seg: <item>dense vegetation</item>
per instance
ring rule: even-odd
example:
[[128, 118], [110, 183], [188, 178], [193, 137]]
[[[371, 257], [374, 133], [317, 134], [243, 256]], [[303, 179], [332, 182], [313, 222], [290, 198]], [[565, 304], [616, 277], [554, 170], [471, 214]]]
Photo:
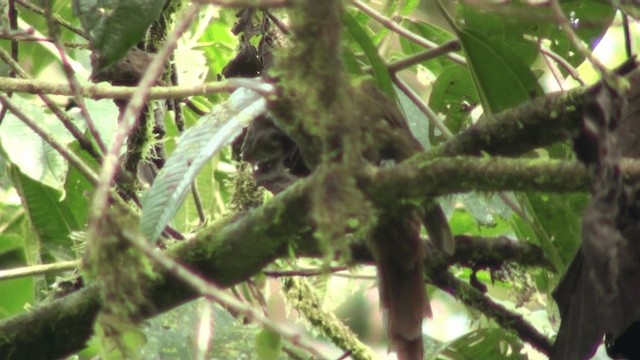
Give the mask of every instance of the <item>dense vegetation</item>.
[[634, 343], [640, 318], [640, 263], [638, 249], [640, 154], [640, 75], [633, 55], [640, 38], [637, 6], [632, 2], [617, 4], [599, 0], [554, 0], [538, 3], [299, 0], [124, 0], [10, 1], [0, 4], [0, 288], [0, 359], [94, 358], [338, 358], [370, 359], [387, 356], [387, 345], [402, 359], [520, 359], [531, 358], [584, 359], [594, 354], [638, 358]]

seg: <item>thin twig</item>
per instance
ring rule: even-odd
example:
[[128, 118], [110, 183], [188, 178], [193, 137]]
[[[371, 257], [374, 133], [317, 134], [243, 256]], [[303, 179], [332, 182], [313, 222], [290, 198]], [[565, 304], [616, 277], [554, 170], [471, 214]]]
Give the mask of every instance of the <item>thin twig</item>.
[[441, 271], [431, 275], [432, 283], [442, 290], [448, 293], [466, 305], [479, 311], [496, 322], [505, 329], [510, 329], [516, 332], [521, 339], [528, 342], [536, 349], [548, 356], [551, 354], [553, 347], [552, 341], [539, 332], [520, 315], [507, 309], [479, 291], [470, 285], [461, 281], [446, 271]]
[[289, 7], [293, 5], [293, 1], [289, 0], [195, 0], [194, 2], [201, 4], [209, 4], [227, 7], [233, 7], [237, 8], [242, 7], [265, 8], [270, 8]]
[[94, 122], [89, 112], [83, 97], [80, 91], [80, 85], [77, 79], [74, 71], [68, 60], [68, 57], [59, 40], [58, 32], [58, 23], [54, 20], [54, 15], [51, 10], [51, 0], [47, 0], [45, 3], [45, 16], [47, 19], [49, 30], [49, 35], [54, 45], [58, 51], [64, 73], [67, 79], [69, 87], [73, 94], [74, 99], [86, 123], [90, 133], [102, 154], [106, 153], [106, 147], [104, 142], [96, 127]]
[[454, 135], [430, 108], [420, 99], [419, 95], [414, 92], [412, 88], [403, 81], [397, 76], [393, 74], [392, 79], [393, 83], [402, 91], [427, 118], [431, 124], [435, 127], [447, 138], [452, 138]]
[[79, 268], [80, 264], [80, 260], [71, 260], [73, 261], [56, 262], [58, 263], [34, 265], [25, 267], [14, 268], [6, 270], [0, 270], [0, 281], [18, 278], [27, 277], [46, 274], [67, 271], [73, 270]]
[[288, 341], [301, 347], [310, 354], [319, 359], [330, 359], [318, 351], [316, 345], [302, 333], [290, 329], [266, 317], [251, 306], [240, 302], [226, 292], [221, 288], [201, 277], [173, 259], [158, 251], [148, 242], [143, 238], [134, 235], [130, 233], [121, 234], [134, 246], [139, 249], [153, 261], [191, 287], [200, 294], [206, 298], [220, 304], [220, 305], [244, 316], [250, 320], [256, 322], [269, 329], [277, 333]]
[[541, 53], [551, 58], [566, 70], [568, 74], [578, 82], [582, 87], [585, 83], [580, 76], [577, 70], [570, 64], [565, 59], [554, 52], [541, 46], [540, 45], [539, 49]]
[[[13, 32], [18, 32], [18, 12], [15, 5], [15, 0], [9, 0], [8, 6], [9, 4], [8, 14], [10, 26], [10, 30]], [[19, 45], [16, 39], [11, 39], [11, 57], [17, 64], [19, 57]], [[9, 76], [15, 78], [17, 73], [15, 69], [11, 69]], [[7, 94], [10, 96], [12, 94]]]
[[[378, 12], [361, 1], [357, 0], [351, 0], [355, 7], [356, 7], [366, 14], [377, 21], [385, 27], [403, 37], [427, 49], [437, 48], [439, 45], [420, 36], [406, 29], [392, 20]], [[466, 65], [466, 60], [460, 55], [453, 53], [448, 53], [447, 57], [454, 62], [462, 65]]]
[[[79, 143], [80, 147], [100, 163], [101, 157], [100, 155], [96, 150], [91, 142], [73, 122], [69, 116], [63, 110], [59, 108], [51, 98], [42, 91], [38, 90], [32, 92], [37, 94], [44, 103], [54, 114], [71, 134]], [[24, 79], [30, 79], [30, 75], [16, 62], [11, 57], [7, 52], [0, 48], [0, 58], [14, 70], [15, 70], [18, 76]], [[4, 78], [3, 81], [19, 81], [19, 79]]]
[[283, 270], [279, 271], [275, 270], [268, 270], [263, 272], [266, 276], [275, 277], [285, 277], [298, 276], [305, 277], [325, 275], [329, 273], [336, 273], [336, 272], [349, 270], [349, 267], [345, 266], [338, 267], [332, 267], [328, 269], [323, 268], [321, 269], [311, 269], [289, 270]]
[[387, 67], [390, 73], [395, 73], [401, 70], [423, 62], [430, 59], [446, 54], [456, 51], [460, 49], [460, 42], [457, 40], [451, 40], [451, 41], [431, 49], [415, 54], [403, 59], [390, 63]]
[[[68, 22], [59, 16], [54, 14], [53, 13], [52, 18], [63, 27], [77, 34], [86, 39], [88, 39], [88, 37], [83, 30], [79, 28]], [[45, 10], [37, 6], [32, 4], [28, 1], [22, 0], [14, 0], [23, 7], [35, 13], [40, 15], [45, 16]]]
[[627, 13], [622, 12], [622, 25], [625, 41], [625, 49], [628, 60], [629, 59], [633, 58], [632, 37]]
[[606, 68], [607, 67], [596, 58], [591, 50], [584, 45], [582, 41], [572, 28], [571, 24], [561, 8], [558, 0], [549, 0], [549, 6], [554, 16], [567, 37], [576, 48], [580, 54], [581, 54], [599, 71], [605, 81], [610, 84], [614, 84], [615, 74]]
[[265, 11], [266, 16], [270, 19], [283, 34], [288, 35], [290, 34], [290, 31], [288, 27], [284, 22], [274, 15], [269, 11]]
[[541, 45], [542, 40], [538, 39], [537, 43], [539, 51], [543, 54], [542, 58], [545, 63], [550, 71], [556, 82], [560, 90], [560, 91], [564, 91], [564, 85], [563, 87], [564, 78], [561, 73], [556, 63], [551, 60], [554, 60], [550, 57], [545, 55], [542, 51], [542, 43]]
[[194, 180], [191, 185], [191, 189], [192, 195], [194, 202], [195, 207], [199, 216], [200, 224], [204, 224], [206, 220], [206, 216], [200, 194], [198, 190], [197, 184], [197, 180]]
[[[181, 99], [194, 96], [210, 95], [215, 93], [232, 92], [242, 87], [252, 90], [266, 97], [274, 96], [274, 86], [260, 79], [233, 78], [226, 80], [207, 83], [196, 85], [164, 87], [158, 86], [150, 88], [148, 100], [171, 99]], [[73, 92], [68, 84], [51, 82], [28, 78], [22, 79], [0, 78], [0, 91], [10, 92], [8, 91], [36, 94], [43, 94], [73, 96]], [[129, 99], [136, 92], [136, 87], [118, 86], [111, 86], [103, 83], [96, 85], [86, 85], [79, 88], [83, 97], [97, 100], [104, 99]]]

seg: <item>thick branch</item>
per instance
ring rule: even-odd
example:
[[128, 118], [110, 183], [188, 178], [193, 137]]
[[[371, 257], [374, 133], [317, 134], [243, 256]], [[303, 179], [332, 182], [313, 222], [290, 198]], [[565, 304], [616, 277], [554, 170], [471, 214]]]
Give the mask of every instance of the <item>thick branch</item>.
[[[422, 199], [434, 196], [472, 191], [523, 191], [534, 190], [553, 192], [566, 192], [587, 191], [589, 187], [588, 175], [583, 165], [577, 162], [536, 159], [484, 158], [463, 157], [430, 159], [430, 154], [424, 153], [415, 156], [409, 160], [391, 168], [383, 168], [362, 174], [358, 179], [367, 195], [379, 204], [388, 204], [401, 199]], [[626, 182], [633, 182], [640, 179], [640, 161], [627, 159], [622, 165]]]
[[[493, 155], [513, 156], [522, 154], [537, 148], [544, 147], [560, 141], [569, 139], [576, 133], [582, 117], [582, 108], [585, 98], [591, 88], [578, 88], [567, 92], [550, 94], [542, 98], [538, 98], [498, 114], [492, 119], [486, 119], [458, 134], [453, 138], [429, 152], [434, 156], [478, 155], [482, 152]], [[636, 69], [625, 76], [629, 81], [631, 88], [625, 96], [631, 99], [637, 99], [640, 95], [640, 71]], [[631, 100], [625, 113], [632, 111]], [[623, 114], [623, 126], [627, 116]], [[635, 122], [632, 126], [636, 127]]]
[[[261, 207], [241, 215], [216, 223], [199, 232], [195, 238], [178, 244], [168, 250], [170, 254], [192, 269], [206, 276], [219, 285], [228, 286], [238, 283], [255, 274], [277, 257], [288, 255], [288, 244], [294, 241], [300, 252], [308, 253], [318, 248], [312, 239], [312, 222], [309, 218], [309, 200], [316, 174], [307, 179], [300, 181]], [[94, 286], [89, 286], [79, 292], [0, 323], [0, 354], [13, 354], [13, 359], [45, 359], [59, 357], [82, 349], [92, 332], [93, 320], [99, 308], [98, 294]], [[453, 177], [451, 172], [442, 171], [443, 162], [433, 162], [431, 172], [441, 174], [437, 177], [429, 176], [428, 166], [423, 167], [425, 178], [420, 179], [415, 177], [410, 185], [398, 185], [390, 181], [391, 169], [381, 170], [378, 174], [388, 174], [380, 178], [386, 187], [377, 186], [367, 191], [376, 202], [389, 201], [388, 205], [403, 198], [388, 198], [387, 193], [398, 193], [397, 189], [407, 186], [422, 187], [441, 176], [446, 180], [436, 181], [440, 185], [459, 181], [458, 185], [447, 187], [451, 189], [457, 186], [457, 190], [472, 190], [480, 186], [487, 190], [504, 190], [504, 182], [498, 179], [493, 188], [487, 185], [493, 173], [486, 172], [467, 180], [463, 177]], [[149, 299], [154, 310], [144, 315], [149, 317], [172, 308], [192, 299], [196, 296], [192, 290], [166, 274], [161, 274], [160, 279], [153, 287]], [[574, 175], [566, 170], [572, 167], [564, 163], [551, 162], [556, 166], [546, 167], [548, 184], [555, 186], [557, 177], [568, 183], [573, 183], [585, 174]], [[532, 177], [527, 167], [514, 165], [513, 176], [516, 184], [522, 184]], [[623, 168], [630, 176], [640, 177], [640, 162], [634, 161]], [[587, 190], [586, 182], [582, 185], [578, 184], [563, 190]], [[427, 197], [440, 192], [437, 187], [428, 186]], [[502, 159], [513, 164], [532, 164], [527, 160], [516, 160]], [[54, 336], [65, 333], [65, 341], [51, 341]], [[541, 181], [528, 183], [544, 187], [547, 182]], [[461, 164], [454, 161], [449, 168], [459, 168]], [[481, 162], [488, 163], [490, 159], [473, 159]], [[417, 196], [422, 192], [408, 192], [412, 196]], [[46, 342], [50, 347], [35, 346]], [[535, 169], [535, 164], [529, 167]]]

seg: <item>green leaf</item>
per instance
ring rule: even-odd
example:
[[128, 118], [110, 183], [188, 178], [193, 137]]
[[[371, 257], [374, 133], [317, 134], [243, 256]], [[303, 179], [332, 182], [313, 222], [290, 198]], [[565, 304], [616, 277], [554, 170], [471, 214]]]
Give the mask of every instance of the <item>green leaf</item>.
[[[520, 3], [511, 3], [501, 7], [496, 11], [485, 11], [463, 3], [459, 3], [456, 16], [465, 28], [474, 30], [495, 42], [500, 42], [522, 58], [527, 64], [531, 64], [536, 59], [538, 52], [535, 42], [526, 38], [536, 38], [549, 40], [551, 50], [566, 60], [575, 67], [584, 61], [584, 57], [573, 45], [564, 32], [555, 21], [550, 21], [554, 16], [548, 7], [534, 7], [528, 4]], [[615, 17], [615, 9], [609, 1], [591, 0], [564, 0], [559, 2], [568, 19], [575, 25], [573, 30], [592, 50], [607, 30]], [[561, 71], [566, 71], [561, 66]]]
[[[73, 165], [69, 170], [66, 181], [64, 185], [65, 197], [63, 201], [64, 205], [70, 209], [73, 214], [80, 229], [84, 228], [88, 217], [91, 195], [94, 191], [94, 187]], [[73, 142], [69, 147], [83, 159], [88, 164], [93, 164], [97, 166], [94, 159], [88, 154], [81, 150], [77, 142]]]
[[474, 86], [473, 80], [467, 68], [457, 65], [453, 65], [445, 68], [433, 85], [432, 91], [429, 100], [429, 105], [434, 112], [441, 113], [446, 115], [445, 124], [453, 133], [457, 133], [464, 128], [470, 123], [470, 112], [475, 106], [479, 104], [479, 99]]
[[364, 53], [372, 69], [374, 78], [379, 88], [391, 99], [395, 99], [395, 93], [390, 75], [388, 71], [385, 63], [378, 53], [378, 50], [367, 33], [351, 14], [344, 12], [343, 21], [348, 32], [352, 38]]
[[405, 1], [400, 13], [402, 16], [406, 16], [410, 14], [416, 9], [420, 2], [419, 0], [408, 0], [406, 1]]
[[280, 353], [282, 346], [281, 339], [280, 335], [268, 329], [264, 329], [258, 333], [256, 337], [256, 352], [260, 360], [277, 360]]
[[461, 29], [458, 33], [461, 43], [467, 57], [468, 64], [478, 93], [486, 113], [491, 114], [497, 113], [520, 104], [530, 99], [544, 94], [533, 73], [523, 60], [507, 48], [499, 44], [494, 43], [482, 35], [472, 30]]
[[[57, 260], [68, 260], [76, 257], [71, 249], [73, 244], [69, 236], [72, 231], [80, 230], [80, 225], [66, 202], [62, 201], [62, 192], [47, 186], [26, 176], [17, 167], [12, 167], [11, 172], [13, 184], [20, 196], [23, 207], [28, 217], [35, 238], [25, 243], [25, 253], [34, 252], [49, 256]], [[34, 263], [32, 258], [29, 265]]]
[[460, 208], [462, 209], [456, 209], [451, 216], [450, 221], [451, 230], [453, 234], [458, 235], [484, 236], [486, 237], [499, 236], [503, 236], [511, 232], [511, 227], [505, 220], [499, 217], [495, 217], [493, 224], [486, 224], [480, 223], [468, 210]]
[[[459, 3], [457, 7], [456, 16], [459, 24], [464, 24], [462, 27], [466, 30], [471, 30], [481, 35], [491, 42], [504, 48], [508, 48], [528, 65], [531, 65], [537, 58], [539, 53], [537, 43], [530, 39], [526, 39], [524, 35], [533, 32], [541, 19], [535, 22], [527, 21], [528, 17], [522, 16], [522, 18], [518, 17], [519, 11], [525, 11], [525, 6], [509, 6], [502, 12], [481, 11], [476, 7], [467, 4]], [[531, 9], [531, 5], [526, 5], [526, 10]], [[513, 16], [505, 16], [505, 13]]]
[[527, 359], [527, 355], [522, 353], [523, 346], [518, 338], [512, 333], [501, 329], [481, 328], [460, 337], [448, 345], [441, 353], [440, 359], [443, 355], [449, 359], [505, 359], [522, 360]]
[[[85, 99], [85, 104], [98, 133], [101, 138], [108, 148], [117, 130], [117, 120], [119, 115], [119, 111], [117, 107], [111, 99], [95, 100], [89, 99]], [[85, 121], [80, 112], [79, 109], [75, 109], [72, 113], [75, 120], [84, 127]]]
[[547, 257], [553, 262], [555, 267], [560, 271], [572, 260], [580, 243], [581, 235], [581, 215], [588, 202], [588, 196], [583, 193], [564, 194], [562, 195], [546, 193], [528, 193], [521, 196], [521, 203], [525, 205], [527, 211], [533, 219], [533, 226], [521, 220], [517, 221], [515, 225], [519, 230], [521, 235], [525, 235], [542, 247]]
[[[24, 174], [44, 184], [57, 189], [62, 189], [67, 171], [68, 165], [64, 158], [39, 136], [20, 120], [12, 114], [7, 114], [0, 128], [0, 143], [10, 162], [18, 166]], [[44, 112], [44, 110], [21, 97], [16, 95], [11, 100], [25, 115], [42, 127], [46, 129], [48, 134], [61, 144], [65, 145], [74, 141], [73, 137], [53, 114]], [[83, 128], [82, 122], [76, 122], [79, 128]]]
[[0, 319], [8, 317], [25, 311], [25, 305], [33, 302], [34, 298], [33, 282], [33, 278], [19, 278], [17, 279], [13, 279], [2, 281], [0, 281], [0, 302]]
[[103, 70], [112, 65], [123, 57], [131, 47], [141, 40], [149, 26], [158, 18], [167, 0], [73, 0], [73, 7], [75, 15], [79, 17], [85, 32], [89, 35], [92, 49], [100, 54], [100, 63], [94, 71], [96, 73]]
[[257, 93], [244, 89], [240, 89], [235, 91], [227, 102], [214, 108], [212, 113], [203, 117], [196, 126], [189, 129], [180, 137], [178, 146], [159, 173], [150, 189], [142, 201], [143, 212], [140, 224], [142, 232], [150, 241], [155, 242], [169, 221], [174, 217], [198, 173], [208, 160], [217, 153], [229, 142], [251, 121], [266, 111], [266, 101]]

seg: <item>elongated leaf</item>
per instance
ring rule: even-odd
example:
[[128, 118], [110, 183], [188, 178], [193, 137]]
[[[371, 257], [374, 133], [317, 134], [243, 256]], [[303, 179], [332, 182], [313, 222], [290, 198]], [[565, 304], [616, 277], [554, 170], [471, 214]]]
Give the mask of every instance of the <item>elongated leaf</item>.
[[395, 99], [395, 93], [391, 79], [385, 63], [378, 53], [378, 50], [365, 30], [351, 14], [345, 13], [343, 17], [343, 21], [348, 32], [364, 53], [370, 64], [378, 87], [391, 99]]
[[143, 212], [141, 220], [141, 229], [143, 233], [150, 241], [155, 242], [165, 227], [177, 212], [198, 172], [206, 162], [224, 146], [231, 142], [249, 122], [266, 112], [266, 102], [260, 95], [250, 90], [240, 89], [232, 94], [227, 103], [216, 107], [212, 113], [202, 118], [198, 124], [188, 130], [180, 137], [178, 146], [159, 173], [152, 186], [142, 202]]
[[89, 36], [93, 50], [98, 52], [101, 58], [99, 68], [94, 70], [96, 73], [115, 63], [125, 55], [130, 48], [141, 40], [149, 26], [153, 23], [160, 14], [167, 0], [73, 0], [74, 12], [80, 19], [84, 29]]

